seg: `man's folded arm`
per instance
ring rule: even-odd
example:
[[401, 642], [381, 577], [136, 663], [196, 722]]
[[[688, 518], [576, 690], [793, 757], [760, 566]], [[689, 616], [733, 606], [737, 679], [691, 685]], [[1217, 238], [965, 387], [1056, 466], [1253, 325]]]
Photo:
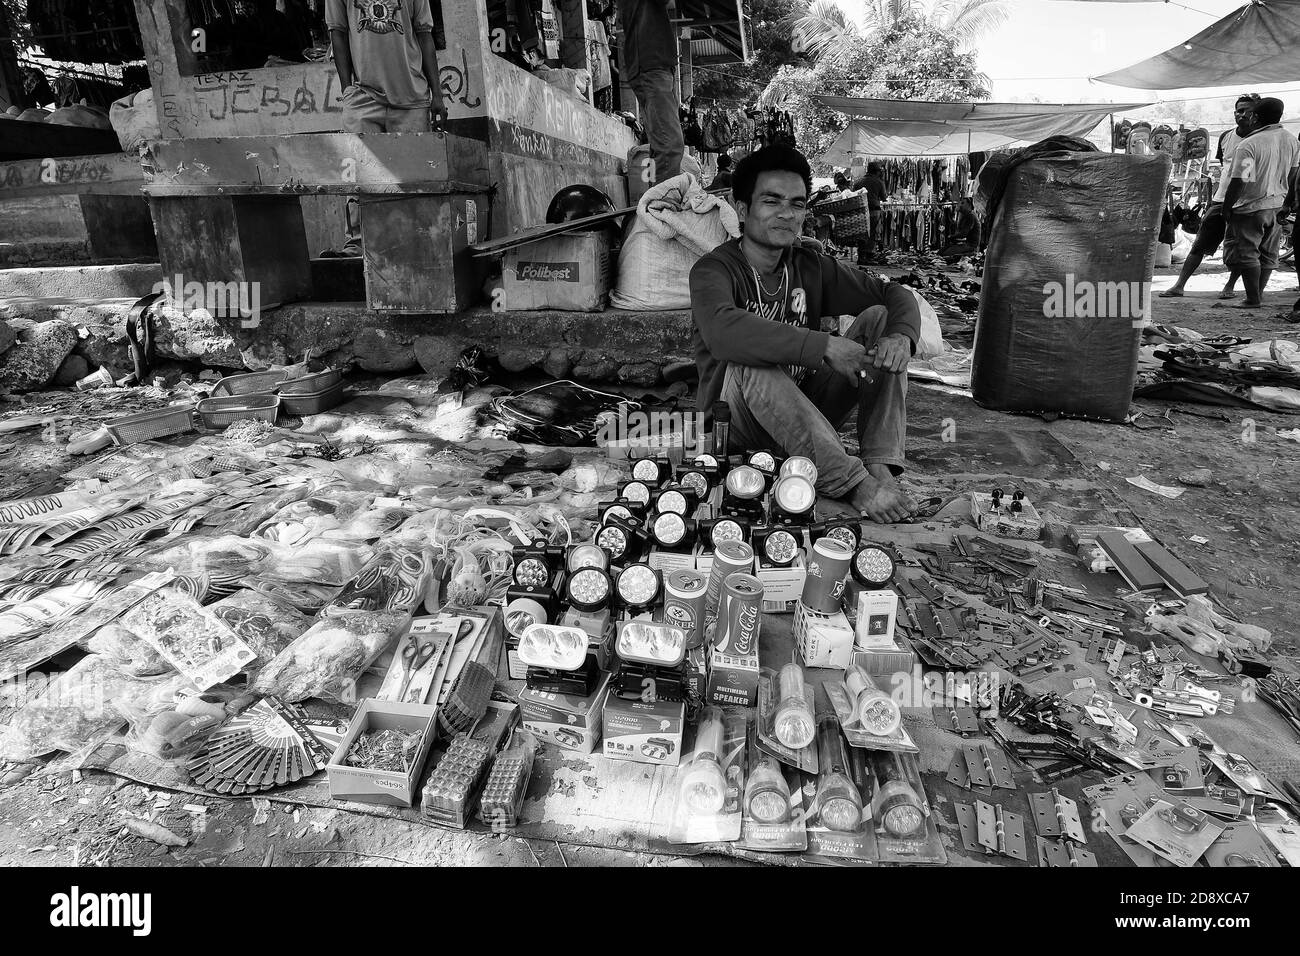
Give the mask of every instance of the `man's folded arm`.
[[796, 365], [811, 368], [822, 367], [828, 334], [764, 318], [740, 307], [735, 303], [731, 276], [722, 263], [702, 258], [689, 274], [693, 316], [709, 351], [717, 360], [749, 366]]

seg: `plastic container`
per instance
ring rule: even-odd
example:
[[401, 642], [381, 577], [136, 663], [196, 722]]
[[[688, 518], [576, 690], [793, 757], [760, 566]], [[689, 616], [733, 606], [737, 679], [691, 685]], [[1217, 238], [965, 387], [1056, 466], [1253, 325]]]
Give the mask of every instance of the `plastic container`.
[[193, 416], [194, 406], [188, 404], [172, 406], [126, 416], [107, 422], [105, 426], [116, 444], [120, 446], [133, 444], [194, 430]]
[[327, 390], [343, 382], [343, 374], [341, 370], [335, 369], [328, 369], [321, 372], [315, 373], [301, 377], [282, 381], [279, 389], [280, 395], [304, 395], [317, 394]]
[[237, 421], [248, 419], [261, 420], [274, 424], [278, 416], [281, 400], [278, 396], [270, 394], [257, 394], [253, 395], [238, 395], [209, 398], [198, 403], [197, 410], [205, 426], [210, 429], [223, 429]]
[[300, 394], [286, 394], [282, 391], [280, 397], [280, 408], [285, 414], [303, 416], [318, 414], [337, 406], [342, 402], [346, 384], [340, 379], [334, 386], [315, 392]]
[[212, 397], [249, 395], [258, 394], [263, 395], [273, 392], [287, 377], [288, 371], [284, 369], [275, 369], [228, 376], [219, 380], [211, 393]]

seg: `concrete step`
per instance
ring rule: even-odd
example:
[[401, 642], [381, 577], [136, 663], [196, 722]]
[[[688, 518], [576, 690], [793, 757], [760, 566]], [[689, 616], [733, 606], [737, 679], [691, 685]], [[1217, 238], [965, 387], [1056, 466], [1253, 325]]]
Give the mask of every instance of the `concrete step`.
[[[551, 311], [499, 312], [483, 308], [453, 315], [402, 315], [370, 310], [362, 303], [311, 302], [264, 310], [253, 322], [215, 318], [203, 312], [164, 308], [155, 323], [155, 341], [159, 356], [224, 369], [259, 369], [300, 360], [309, 349], [315, 357], [340, 365], [353, 365], [367, 372], [400, 374], [419, 370], [444, 375], [470, 346], [477, 346], [511, 372], [538, 370], [552, 377], [648, 387], [693, 379], [692, 320], [688, 311], [644, 312], [613, 310], [597, 313]], [[79, 351], [93, 364], [120, 365], [126, 358], [125, 319], [134, 298], [0, 298], [0, 320], [65, 321], [79, 331]]]
[[89, 299], [139, 298], [150, 293], [163, 277], [159, 263], [134, 263], [132, 264], [87, 266], [79, 265], [57, 267], [0, 269], [0, 299], [32, 298]]

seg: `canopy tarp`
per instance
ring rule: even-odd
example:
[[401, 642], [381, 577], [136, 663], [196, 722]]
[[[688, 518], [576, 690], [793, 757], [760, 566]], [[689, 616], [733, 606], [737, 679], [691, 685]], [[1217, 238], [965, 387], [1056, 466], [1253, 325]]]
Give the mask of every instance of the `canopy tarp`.
[[1160, 89], [1211, 88], [1232, 85], [1300, 81], [1300, 0], [1256, 0], [1227, 15], [1187, 41], [1141, 63], [1093, 78], [1109, 84], [1140, 89]]
[[905, 121], [943, 127], [931, 131], [934, 136], [955, 131], [992, 134], [1018, 141], [1034, 142], [1053, 135], [1085, 136], [1110, 114], [1145, 107], [1152, 103], [1078, 103], [1056, 104], [1032, 103], [994, 103], [974, 101], [948, 102], [880, 99], [819, 95], [813, 98], [827, 108], [852, 116], [871, 120], [874, 127], [881, 120]]
[[820, 158], [822, 162], [837, 166], [849, 166], [854, 156], [902, 156], [918, 158], [956, 155], [993, 150], [1025, 144], [1023, 140], [994, 133], [960, 130], [934, 123], [897, 121], [853, 120], [835, 142]]
[[1150, 103], [1087, 103], [1067, 104], [910, 101], [819, 95], [813, 98], [828, 108], [856, 117], [821, 158], [826, 163], [846, 166], [854, 155], [933, 157], [992, 150], [1032, 143], [1056, 135], [1084, 137], [1110, 114], [1140, 108]]

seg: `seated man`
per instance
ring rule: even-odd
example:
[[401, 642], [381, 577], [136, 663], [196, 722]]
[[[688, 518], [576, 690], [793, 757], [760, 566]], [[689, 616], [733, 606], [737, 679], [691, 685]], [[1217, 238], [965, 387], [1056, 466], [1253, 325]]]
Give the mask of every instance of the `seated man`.
[[[917, 300], [905, 286], [881, 281], [802, 245], [800, 235], [811, 185], [810, 164], [796, 149], [769, 145], [737, 163], [733, 180], [733, 197], [743, 222], [743, 237], [724, 243], [695, 263], [690, 276], [696, 358], [700, 376], [698, 406], [706, 415], [716, 401], [727, 401], [732, 412], [731, 443], [738, 449], [765, 449], [812, 458], [818, 469], [818, 491], [822, 496], [845, 499], [856, 511], [878, 522], [899, 522], [915, 509], [895, 480], [904, 468], [907, 368], [921, 329]], [[847, 453], [837, 431], [858, 410], [859, 456]], [[857, 316], [843, 337], [820, 331], [821, 317]]]

